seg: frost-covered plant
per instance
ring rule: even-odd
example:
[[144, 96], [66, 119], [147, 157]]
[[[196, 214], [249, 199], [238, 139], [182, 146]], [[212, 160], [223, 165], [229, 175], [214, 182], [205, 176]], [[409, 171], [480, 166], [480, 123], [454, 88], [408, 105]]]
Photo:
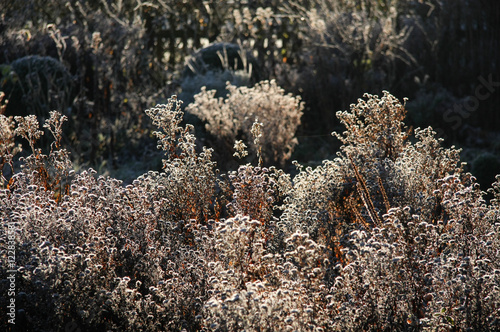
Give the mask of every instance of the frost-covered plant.
[[182, 81], [181, 87], [182, 91], [179, 96], [187, 103], [194, 101], [193, 96], [199, 93], [202, 89], [204, 87], [209, 90], [215, 90], [216, 94], [213, 96], [221, 97], [227, 95], [227, 82], [235, 86], [247, 86], [251, 85], [250, 74], [244, 70], [233, 70], [225, 69], [223, 70], [209, 70], [203, 73], [198, 73], [192, 76], [187, 76]]
[[404, 105], [387, 92], [383, 96], [365, 95], [368, 100], [351, 106], [351, 112], [339, 112], [338, 116], [348, 129], [343, 135], [337, 135], [344, 144], [338, 158], [333, 161], [326, 161], [318, 168], [301, 170], [294, 180], [280, 223], [281, 229], [289, 234], [297, 227], [328, 248], [329, 272], [325, 274], [324, 281], [329, 287], [330, 325], [336, 330], [383, 330], [395, 328], [399, 330], [449, 328], [487, 330], [498, 327], [498, 306], [493, 303], [499, 294], [498, 287], [492, 286], [497, 280], [498, 260], [492, 259], [498, 249], [491, 246], [498, 231], [498, 216], [493, 209], [487, 207], [475, 179], [462, 171], [457, 150], [442, 148], [432, 129], [416, 129], [414, 141], [407, 138], [408, 132], [403, 123]]
[[347, 263], [340, 271], [330, 292], [334, 301], [343, 305], [334, 312], [337, 326], [363, 330], [395, 328], [399, 330], [417, 329], [422, 330], [431, 330], [436, 328], [488, 330], [499, 328], [496, 318], [499, 309], [496, 303], [500, 293], [498, 289], [498, 260], [495, 261], [498, 224], [483, 204], [478, 185], [469, 179], [451, 175], [439, 181], [444, 195], [442, 206], [446, 210], [437, 221], [409, 207], [390, 209], [381, 226], [367, 231], [356, 230], [351, 233], [350, 239], [352, 247], [344, 250]]
[[[338, 112], [338, 117], [348, 130], [341, 135], [335, 134], [344, 144], [341, 149], [344, 155], [342, 170], [345, 178], [355, 179], [359, 183], [366, 183], [367, 194], [373, 196], [375, 207], [383, 211], [395, 203], [400, 206], [405, 206], [409, 204], [416, 207], [435, 203], [430, 202], [433, 192], [437, 187], [435, 181], [447, 175], [462, 171], [459, 154], [460, 150], [453, 147], [446, 149], [441, 146], [442, 139], [436, 138], [436, 134], [431, 128], [421, 129], [416, 127], [413, 142], [409, 139], [410, 130], [404, 125], [403, 120], [406, 114], [405, 105], [400, 103], [396, 98], [385, 91], [384, 96], [380, 97], [366, 94], [367, 101], [360, 99], [356, 105], [351, 105], [351, 112]], [[360, 170], [358, 176], [353, 168]], [[359, 176], [363, 177], [362, 182]], [[419, 173], [419, 177], [414, 176]]]
[[247, 165], [241, 167], [236, 171], [230, 172], [228, 176], [231, 186], [233, 187], [232, 202], [227, 205], [230, 211], [234, 215], [244, 215], [263, 222], [271, 221], [273, 217], [273, 208], [279, 196], [283, 195], [281, 186], [286, 185], [287, 180], [283, 178], [284, 175], [273, 167], [270, 169]]
[[174, 211], [181, 215], [171, 215], [172, 221], [187, 220], [194, 218], [206, 221], [215, 192], [215, 162], [211, 161], [212, 150], [204, 147], [201, 153], [196, 152], [195, 136], [191, 133], [193, 126], [188, 124], [184, 127], [180, 126], [184, 114], [180, 107], [182, 103], [173, 96], [166, 105], [158, 105], [154, 108], [147, 110], [146, 113], [152, 118], [153, 122], [160, 130], [154, 133], [159, 140], [158, 147], [164, 151], [167, 159], [163, 160], [164, 173], [159, 177], [153, 177], [154, 183], [158, 186], [159, 194], [165, 197], [165, 203], [161, 205], [165, 212], [170, 214]]
[[[395, 58], [407, 62], [414, 60], [404, 49], [404, 42], [412, 29], [408, 26], [398, 25], [398, 16], [401, 11], [407, 9], [408, 5], [404, 0], [384, 5], [376, 1], [366, 1], [361, 4], [348, 0], [345, 1], [326, 1], [319, 3], [317, 7], [304, 12], [304, 19], [307, 23], [309, 28], [305, 36], [306, 40], [313, 45], [335, 52], [342, 61], [351, 62], [355, 68], [362, 70], [375, 70], [381, 63], [388, 69], [394, 70]], [[394, 73], [389, 71], [389, 75]]]
[[498, 175], [496, 175], [496, 180], [492, 185], [492, 187], [487, 191], [490, 192], [494, 196], [492, 200], [490, 201], [493, 207], [495, 207], [497, 211], [500, 207], [500, 174]]
[[[296, 188], [288, 199], [292, 209], [286, 209], [284, 217], [296, 219], [290, 215], [299, 213], [300, 224], [305, 223], [318, 229], [317, 219], [325, 220], [320, 224], [327, 228], [332, 228], [334, 224], [351, 225], [345, 219], [364, 223], [363, 219], [372, 225], [380, 222], [380, 218], [390, 207], [411, 205], [428, 212], [437, 204], [432, 192], [438, 187], [435, 181], [450, 173], [460, 172], [459, 161], [459, 151], [453, 148], [445, 149], [440, 146], [440, 142], [430, 128], [422, 130], [417, 128], [415, 132], [415, 143], [408, 140], [409, 131], [403, 123], [405, 112], [404, 105], [388, 92], [384, 92], [384, 97], [366, 94], [366, 100], [360, 99], [357, 104], [351, 105], [351, 111], [338, 112], [337, 116], [347, 129], [343, 134], [334, 133], [343, 144], [336, 160], [326, 162], [314, 170], [307, 168], [299, 173], [294, 181]], [[358, 207], [361, 203], [363, 207], [358, 213]], [[315, 232], [309, 227], [308, 232]]]
[[[20, 324], [27, 329], [37, 328], [47, 330], [54, 328], [92, 330], [98, 329], [121, 330], [160, 330], [199, 329], [199, 322], [194, 318], [200, 313], [206, 296], [205, 285], [208, 271], [205, 262], [213, 259], [213, 250], [209, 250], [211, 238], [209, 217], [215, 213], [211, 204], [215, 187], [215, 174], [208, 149], [198, 154], [194, 149], [194, 138], [187, 127], [179, 127], [182, 116], [177, 99], [171, 98], [166, 105], [159, 105], [147, 112], [158, 127], [159, 148], [164, 149], [166, 156], [164, 171], [145, 174], [126, 186], [116, 179], [96, 175], [93, 170], [76, 173], [69, 169], [71, 165], [68, 155], [60, 146], [61, 126], [65, 118], [54, 112], [45, 127], [56, 136], [52, 151], [46, 156], [35, 145], [42, 132], [35, 117], [16, 118], [18, 125], [15, 132], [29, 140], [32, 154], [22, 159], [22, 171], [14, 174], [8, 186], [0, 192], [2, 225], [0, 237], [7, 241], [7, 226], [16, 229], [15, 244], [15, 265], [9, 268], [16, 271], [16, 302]], [[2, 260], [7, 255], [6, 251], [2, 251]], [[7, 304], [2, 296], [2, 307]], [[6, 290], [2, 282], [2, 293]]]
[[285, 161], [289, 159], [297, 142], [295, 133], [299, 125], [304, 106], [299, 97], [295, 97], [290, 94], [285, 94], [283, 89], [277, 86], [276, 81], [263, 81], [251, 88], [245, 87], [238, 87], [228, 84], [226, 88], [229, 92], [226, 98], [215, 98], [216, 91], [203, 89], [201, 93], [197, 94], [194, 102], [187, 107], [187, 111], [196, 115], [206, 122], [207, 131], [222, 141], [218, 146], [222, 148], [231, 147], [236, 139], [242, 139], [247, 145], [255, 150], [251, 130], [256, 119], [263, 124], [262, 133], [264, 143], [262, 153], [264, 164], [273, 164], [283, 165]]
[[[54, 111], [44, 127], [56, 138], [47, 156], [35, 145], [42, 132], [35, 117], [16, 118], [17, 129], [1, 132], [8, 140], [15, 132], [28, 140], [32, 154], [20, 159], [21, 171], [14, 172], [0, 191], [0, 243], [8, 243], [10, 253], [2, 246], [2, 276], [15, 271], [15, 299], [19, 328], [26, 330], [72, 330], [225, 331], [244, 330], [259, 331], [458, 330], [490, 331], [500, 329], [499, 209], [500, 181], [493, 183], [491, 203], [486, 203], [474, 177], [461, 169], [456, 149], [443, 149], [431, 128], [416, 131], [414, 139], [404, 137], [409, 133], [402, 122], [403, 106], [387, 91], [382, 98], [369, 94], [349, 112], [338, 113], [349, 129], [340, 138], [345, 142], [337, 157], [314, 169], [298, 167], [300, 172], [292, 179], [282, 171], [248, 164], [218, 179], [210, 149], [197, 150], [191, 126], [181, 126], [183, 113], [176, 97], [147, 111], [159, 130], [154, 133], [165, 156], [163, 171], [144, 174], [126, 186], [119, 180], [97, 175], [92, 169], [74, 173], [67, 152], [60, 147], [61, 126], [65, 118]], [[6, 295], [12, 282], [2, 277], [0, 291]], [[9, 297], [0, 297], [0, 310], [5, 315]], [[253, 130], [261, 145], [266, 143], [265, 135], [259, 137], [258, 124]], [[238, 154], [246, 151], [241, 142], [236, 142]], [[2, 118], [11, 130], [11, 120]], [[3, 319], [0, 328], [8, 329]]]
[[51, 146], [49, 155], [43, 154], [41, 149], [36, 147], [36, 143], [44, 133], [39, 128], [39, 124], [35, 115], [29, 115], [25, 117], [17, 116], [14, 118], [17, 124], [15, 134], [27, 140], [31, 149], [31, 154], [25, 157], [21, 157], [22, 164], [21, 167], [24, 173], [32, 177], [33, 184], [54, 192], [54, 198], [58, 200], [68, 192], [68, 185], [67, 181], [72, 167], [68, 151], [61, 148], [62, 128], [62, 124], [67, 121], [67, 117], [55, 111], [51, 111], [50, 116], [45, 122], [43, 127], [48, 129], [55, 139]]
[[238, 215], [219, 223], [215, 231], [217, 260], [208, 263], [213, 272], [209, 280], [211, 297], [205, 304], [205, 320], [207, 327], [211, 330], [231, 331], [238, 330], [284, 331], [293, 330], [301, 331], [310, 330], [322, 331], [325, 323], [325, 309], [323, 297], [326, 290], [321, 280], [324, 273], [323, 264], [323, 248], [310, 239], [308, 235], [298, 232], [286, 239], [287, 247], [286, 252], [274, 253], [268, 248], [266, 230], [262, 223], [245, 216]]
[[8, 101], [4, 101], [5, 93], [0, 90], [0, 180], [1, 182], [0, 187], [4, 187], [6, 185], [7, 179], [4, 174], [5, 170], [4, 167], [9, 164], [11, 173], [14, 168], [13, 161], [13, 157], [21, 150], [21, 146], [15, 142], [15, 122], [12, 116], [8, 117], [4, 115]]

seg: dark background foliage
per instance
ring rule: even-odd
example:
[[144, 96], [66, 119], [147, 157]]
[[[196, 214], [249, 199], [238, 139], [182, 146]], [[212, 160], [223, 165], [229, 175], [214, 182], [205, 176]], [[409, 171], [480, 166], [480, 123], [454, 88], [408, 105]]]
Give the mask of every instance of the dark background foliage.
[[[499, 96], [497, 85], [470, 112], [460, 107], [477, 94], [476, 89], [483, 83], [479, 78], [499, 82], [499, 27], [500, 7], [496, 1], [319, 1], [157, 1], [143, 3], [136, 1], [15, 1], [1, 0], [0, 40], [1, 86], [10, 101], [6, 114], [34, 113], [45, 119], [51, 109], [58, 109], [73, 118], [66, 140], [79, 164], [90, 165], [114, 175], [126, 159], [128, 168], [149, 169], [143, 165], [155, 153], [144, 140], [143, 110], [175, 94], [184, 93], [188, 102], [196, 92], [185, 79], [186, 58], [213, 42], [240, 44], [252, 66], [252, 79], [238, 84], [254, 84], [257, 80], [275, 79], [286, 91], [301, 95], [307, 107], [297, 136], [301, 144], [294, 158], [306, 162], [325, 159], [339, 144], [328, 134], [339, 125], [334, 112], [345, 109], [365, 92], [380, 94], [384, 89], [409, 98], [410, 122], [414, 127], [432, 125], [447, 143], [466, 147], [464, 158], [471, 162], [487, 150], [498, 158]], [[61, 62], [53, 66], [47, 57], [39, 64], [31, 64], [29, 77], [18, 68], [31, 60], [28, 56], [50, 57]], [[207, 75], [199, 67], [197, 86], [209, 85], [214, 75]], [[54, 75], [57, 66], [67, 69], [58, 76]], [[35, 76], [41, 81], [41, 87], [32, 87]], [[135, 175], [118, 171], [121, 176], [130, 179]]]

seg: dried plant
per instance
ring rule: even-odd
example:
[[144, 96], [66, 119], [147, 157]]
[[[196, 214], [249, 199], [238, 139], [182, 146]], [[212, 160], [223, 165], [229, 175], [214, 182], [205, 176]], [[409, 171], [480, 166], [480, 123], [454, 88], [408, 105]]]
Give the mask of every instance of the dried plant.
[[[0, 313], [5, 317], [10, 298], [15, 299], [18, 327], [25, 330], [196, 331], [355, 331], [394, 330], [415, 331], [442, 330], [499, 330], [500, 306], [499, 217], [500, 177], [490, 190], [494, 198], [487, 204], [475, 178], [459, 165], [458, 150], [442, 148], [432, 129], [417, 130], [412, 138], [403, 123], [404, 105], [386, 91], [383, 97], [369, 95], [338, 116], [348, 129], [339, 137], [344, 144], [335, 160], [327, 160], [314, 169], [297, 164], [298, 174], [293, 178], [280, 169], [248, 164], [219, 177], [209, 148], [197, 148], [191, 125], [182, 125], [183, 114], [176, 96], [146, 111], [158, 129], [154, 134], [165, 155], [164, 170], [145, 173], [127, 185], [115, 178], [99, 176], [92, 169], [75, 172], [59, 140], [65, 117], [54, 111], [43, 127], [55, 137], [47, 156], [36, 144], [42, 133], [34, 117], [17, 118], [14, 130], [12, 119], [2, 117], [2, 138], [10, 142], [15, 132], [29, 141], [31, 153], [10, 164], [14, 172], [0, 191], [1, 242], [2, 276], [15, 271], [15, 293], [10, 297], [0, 297]], [[258, 124], [253, 133], [263, 147], [268, 143], [266, 135], [260, 136]], [[4, 278], [0, 284], [1, 294], [7, 294], [12, 282]], [[235, 143], [240, 154], [246, 150], [241, 141]], [[10, 326], [3, 319], [0, 324], [6, 331]], [[3, 154], [12, 155], [12, 143]]]
[[14, 155], [21, 151], [21, 146], [15, 142], [15, 128], [16, 126], [12, 116], [10, 117], [5, 116], [4, 114], [8, 101], [4, 101], [5, 95], [4, 93], [0, 91], [0, 169], [1, 185], [0, 187], [4, 188], [8, 181], [4, 174], [5, 171], [9, 172], [3, 168], [7, 165], [9, 165], [11, 173], [14, 169], [13, 160]]
[[262, 147], [262, 156], [264, 165], [275, 164], [283, 166], [285, 161], [290, 158], [292, 152], [297, 143], [295, 133], [299, 125], [304, 106], [299, 97], [294, 97], [290, 94], [285, 94], [283, 89], [277, 86], [276, 81], [263, 81], [251, 88], [245, 87], [238, 87], [228, 84], [226, 88], [229, 92], [226, 98], [215, 98], [215, 90], [208, 91], [203, 88], [201, 93], [195, 95], [195, 102], [187, 106], [187, 111], [196, 115], [206, 122], [206, 128], [209, 133], [223, 141], [218, 144], [223, 150], [225, 146], [232, 147], [235, 139], [241, 139], [257, 153], [257, 148], [252, 135], [252, 127], [257, 118], [262, 124], [262, 139], [265, 143]]

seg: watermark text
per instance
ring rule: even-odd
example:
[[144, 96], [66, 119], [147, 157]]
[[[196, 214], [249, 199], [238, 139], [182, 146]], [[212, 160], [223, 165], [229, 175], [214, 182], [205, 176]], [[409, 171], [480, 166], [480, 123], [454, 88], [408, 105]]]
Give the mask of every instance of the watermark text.
[[8, 288], [7, 295], [9, 300], [7, 307], [7, 320], [9, 324], [15, 324], [16, 320], [16, 272], [17, 274], [16, 265], [16, 226], [14, 222], [9, 222], [8, 225], [7, 236], [8, 240], [7, 247], [7, 264], [8, 268], [7, 272]]
[[[463, 124], [464, 120], [470, 117], [470, 115], [478, 109], [480, 102], [487, 99], [495, 92], [496, 88], [500, 87], [500, 81], [493, 81], [493, 75], [489, 74], [486, 80], [482, 75], [478, 77], [479, 84], [475, 87], [474, 96], [469, 96], [464, 102], [455, 104], [443, 113], [443, 119], [445, 122], [450, 124], [452, 129], [455, 130], [459, 129]], [[439, 128], [437, 131], [439, 136], [445, 139], [447, 138], [443, 130]]]

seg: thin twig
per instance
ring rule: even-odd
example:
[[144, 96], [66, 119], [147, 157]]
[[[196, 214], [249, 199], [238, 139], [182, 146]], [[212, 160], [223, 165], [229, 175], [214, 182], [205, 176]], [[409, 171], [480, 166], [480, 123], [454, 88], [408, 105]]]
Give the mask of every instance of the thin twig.
[[390, 205], [387, 194], [383, 185], [382, 180], [379, 176], [378, 181], [379, 187], [382, 195], [384, 204], [386, 209], [386, 212], [388, 212], [390, 208]]
[[375, 225], [381, 225], [382, 222], [376, 211], [364, 178], [360, 174], [358, 169], [354, 163], [351, 156], [348, 153], [347, 155], [354, 170], [356, 178], [358, 183], [357, 184], [358, 190], [364, 204], [367, 209], [370, 216], [372, 220]]

